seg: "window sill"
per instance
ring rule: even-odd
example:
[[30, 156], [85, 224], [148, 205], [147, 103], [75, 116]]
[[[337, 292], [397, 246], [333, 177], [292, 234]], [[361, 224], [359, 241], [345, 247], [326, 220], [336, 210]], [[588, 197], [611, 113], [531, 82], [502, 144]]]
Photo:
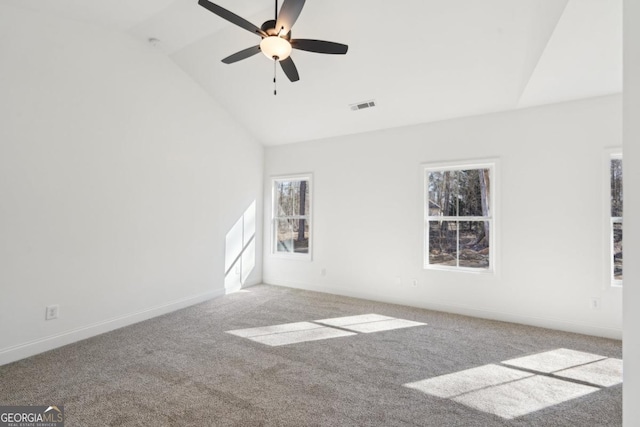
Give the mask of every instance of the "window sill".
[[273, 253], [272, 251], [271, 256], [274, 258], [287, 259], [291, 260], [306, 261], [311, 261], [312, 258], [310, 253], [305, 254], [301, 253]]
[[425, 265], [422, 269], [429, 271], [441, 271], [459, 273], [467, 273], [479, 275], [495, 275], [495, 270], [490, 268], [491, 269], [483, 269], [460, 267], [434, 266], [433, 265]]

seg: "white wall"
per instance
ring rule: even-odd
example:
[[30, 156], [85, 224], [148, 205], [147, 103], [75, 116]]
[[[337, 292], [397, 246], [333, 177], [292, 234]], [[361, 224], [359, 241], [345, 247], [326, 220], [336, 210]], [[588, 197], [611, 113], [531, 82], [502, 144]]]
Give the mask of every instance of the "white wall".
[[[622, 301], [620, 288], [611, 288], [605, 278], [607, 265], [604, 200], [607, 193], [606, 147], [621, 146], [621, 96], [610, 96], [582, 101], [402, 128], [299, 144], [271, 147], [265, 150], [265, 206], [270, 206], [270, 176], [311, 171], [314, 175], [313, 261], [309, 262], [278, 258], [270, 254], [270, 242], [265, 238], [264, 282], [386, 301], [618, 338], [622, 329]], [[499, 157], [498, 202], [498, 275], [485, 275], [423, 270], [423, 250], [422, 163], [486, 158]], [[601, 298], [601, 309], [590, 309], [591, 297]], [[411, 278], [418, 278], [418, 287], [411, 286]], [[269, 220], [266, 208], [265, 227], [269, 227]]]
[[[261, 213], [263, 149], [214, 102], [164, 55], [124, 35], [0, 4], [0, 364], [224, 293], [224, 263], [225, 235], [255, 199]], [[45, 322], [45, 305], [60, 304], [60, 319]], [[257, 253], [258, 263], [248, 283], [261, 281], [261, 251]]]
[[624, 391], [623, 395], [624, 425], [631, 427], [638, 425], [640, 418], [640, 408], [638, 404], [640, 400], [640, 335], [637, 330], [640, 323], [640, 289], [637, 285], [640, 281], [640, 244], [640, 227], [637, 221], [640, 216], [640, 139], [640, 70], [640, 29], [637, 24], [640, 20], [640, 3], [636, 0], [625, 0], [624, 9], [624, 126], [624, 228], [625, 282], [629, 284], [624, 291], [624, 335], [623, 346], [624, 368]]

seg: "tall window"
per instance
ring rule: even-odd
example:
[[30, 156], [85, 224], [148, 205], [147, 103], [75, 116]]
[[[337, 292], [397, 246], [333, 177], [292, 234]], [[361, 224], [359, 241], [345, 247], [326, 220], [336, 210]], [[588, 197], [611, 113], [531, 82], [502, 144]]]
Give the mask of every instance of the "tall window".
[[494, 213], [492, 183], [494, 172], [494, 163], [437, 167], [425, 166], [425, 268], [460, 270], [483, 272], [493, 271], [494, 261], [493, 240], [494, 230], [493, 217]]
[[610, 161], [610, 206], [611, 236], [610, 240], [611, 250], [611, 265], [612, 283], [615, 285], [622, 285], [623, 275], [623, 187], [622, 164], [622, 157], [619, 155], [613, 155]]
[[285, 254], [310, 256], [311, 240], [310, 232], [311, 182], [311, 176], [301, 176], [277, 178], [273, 180], [273, 217], [272, 226], [273, 252], [277, 254]]

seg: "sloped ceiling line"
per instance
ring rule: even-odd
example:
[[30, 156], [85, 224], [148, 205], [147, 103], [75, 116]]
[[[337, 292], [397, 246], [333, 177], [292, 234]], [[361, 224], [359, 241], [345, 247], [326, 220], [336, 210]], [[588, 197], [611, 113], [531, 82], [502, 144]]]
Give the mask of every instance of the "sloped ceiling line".
[[[514, 104], [514, 108], [520, 105], [520, 101], [528, 86], [531, 79], [539, 65], [542, 58], [557, 27], [565, 12], [570, 0], [551, 0], [552, 4], [552, 9], [547, 9], [549, 14], [555, 14], [555, 19], [540, 20], [536, 19], [532, 20], [532, 25], [538, 27], [538, 36], [536, 39], [540, 41], [537, 46], [532, 46], [528, 50], [523, 69], [523, 79]], [[533, 12], [539, 14], [543, 12], [537, 3]]]
[[547, 45], [543, 54], [520, 99], [518, 108], [567, 101], [622, 92], [622, 2], [617, 0], [570, 0]]
[[[122, 33], [146, 43], [151, 36], [161, 41], [159, 52], [167, 55], [250, 133], [266, 145], [284, 144], [477, 115], [622, 92], [622, 0], [402, 0], [401, 6], [380, 0], [308, 0], [296, 25], [296, 38], [324, 38], [349, 44], [347, 56], [319, 55], [296, 51], [294, 59], [301, 75], [300, 82], [290, 83], [283, 78], [276, 98], [272, 93], [273, 64], [258, 55], [233, 65], [221, 64], [221, 59], [253, 44], [252, 35], [207, 12], [194, 0], [2, 0], [3, 5], [25, 8], [35, 14], [79, 21], [94, 26], [106, 36]], [[273, 0], [213, 0], [218, 4], [259, 25], [265, 16], [271, 17]], [[366, 99], [376, 99], [379, 107], [353, 114], [348, 105]]]

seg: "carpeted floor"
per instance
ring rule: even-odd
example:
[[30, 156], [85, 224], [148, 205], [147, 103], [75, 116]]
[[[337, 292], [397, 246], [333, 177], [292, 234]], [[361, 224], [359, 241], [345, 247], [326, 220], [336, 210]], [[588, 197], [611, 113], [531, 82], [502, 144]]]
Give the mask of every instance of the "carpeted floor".
[[[64, 405], [67, 426], [462, 426], [569, 426], [592, 427], [621, 425], [622, 385], [608, 374], [620, 364], [622, 342], [587, 336], [285, 288], [262, 285], [0, 367], [0, 405]], [[227, 332], [296, 322], [313, 322], [314, 341], [304, 341], [304, 330], [261, 342], [246, 331], [231, 333]], [[347, 321], [315, 321], [366, 314], [392, 317], [400, 329], [382, 330], [360, 325], [352, 328]], [[571, 367], [562, 378], [560, 369]], [[604, 378], [604, 385], [593, 385]]]

